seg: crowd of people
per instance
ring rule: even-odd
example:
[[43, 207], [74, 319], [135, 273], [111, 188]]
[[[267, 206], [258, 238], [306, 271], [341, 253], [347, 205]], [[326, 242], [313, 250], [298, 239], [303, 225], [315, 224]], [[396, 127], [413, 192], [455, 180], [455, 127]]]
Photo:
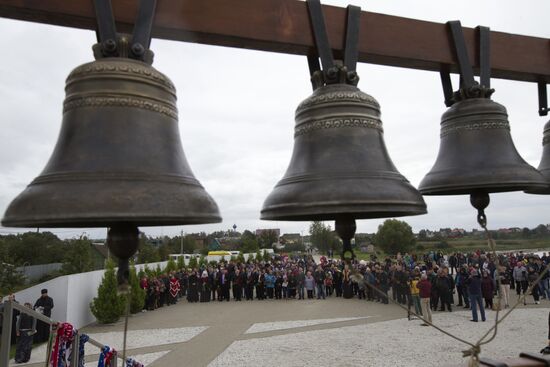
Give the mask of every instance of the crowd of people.
[[[500, 254], [498, 260], [489, 254], [478, 251], [470, 254], [455, 253], [444, 257], [443, 253], [430, 252], [420, 256], [407, 254], [381, 260], [374, 257], [369, 261], [354, 261], [349, 264], [337, 259], [328, 259], [323, 256], [317, 264], [311, 256], [274, 256], [271, 261], [253, 261], [239, 262], [235, 260], [175, 271], [156, 277], [142, 276], [140, 286], [147, 292], [143, 310], [151, 310], [173, 304], [184, 298], [189, 302], [233, 301], [307, 299], [324, 299], [328, 297], [356, 298], [388, 304], [390, 299], [407, 307], [431, 322], [431, 311], [451, 312], [454, 306], [472, 310], [472, 321], [478, 322], [478, 309], [482, 321], [486, 320], [485, 309], [511, 307], [511, 289], [519, 296], [526, 293], [530, 284], [534, 285], [530, 294], [535, 304], [539, 304], [541, 299], [550, 299], [549, 274], [545, 274], [537, 285], [532, 284], [546, 268], [550, 259], [545, 253], [542, 257], [521, 253]], [[493, 300], [497, 293], [501, 293], [501, 304], [495, 304]]]
[[[369, 260], [346, 262], [321, 256], [317, 263], [311, 255], [297, 256], [273, 256], [270, 261], [260, 261], [250, 260], [245, 262], [234, 260], [192, 268], [184, 268], [155, 276], [141, 275], [140, 286], [146, 293], [143, 310], [148, 311], [174, 304], [183, 299], [191, 303], [218, 301], [287, 300], [324, 299], [328, 297], [355, 298], [386, 304], [392, 301], [423, 317], [428, 323], [432, 323], [432, 311], [451, 312], [459, 306], [472, 311], [472, 322], [486, 321], [486, 309], [509, 308], [512, 303], [511, 293], [515, 292], [518, 297], [524, 295], [524, 305], [532, 299], [534, 304], [539, 304], [541, 299], [550, 300], [550, 274], [546, 271], [550, 258], [545, 252], [541, 257], [533, 254], [515, 253], [499, 254], [498, 259], [489, 254], [478, 251], [470, 254], [455, 253], [445, 256], [441, 253], [430, 252], [420, 256], [406, 254], [380, 260], [374, 256]], [[33, 341], [47, 341], [49, 334], [49, 326], [24, 313], [14, 312], [12, 344], [17, 340], [16, 363], [28, 362]], [[44, 288], [41, 296], [31, 308], [49, 317], [54, 303]], [[500, 304], [493, 300], [499, 294]], [[16, 301], [12, 294], [9, 300]]]

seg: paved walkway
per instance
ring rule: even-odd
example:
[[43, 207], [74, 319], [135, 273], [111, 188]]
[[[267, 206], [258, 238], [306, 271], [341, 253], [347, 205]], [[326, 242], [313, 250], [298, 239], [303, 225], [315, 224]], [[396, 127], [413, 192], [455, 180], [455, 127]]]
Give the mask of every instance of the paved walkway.
[[[180, 366], [183, 360], [186, 366], [206, 366], [236, 340], [270, 336], [296, 332], [296, 328], [261, 332], [261, 334], [244, 334], [253, 324], [283, 321], [340, 318], [361, 318], [353, 320], [299, 327], [300, 331], [339, 327], [403, 317], [403, 313], [397, 307], [359, 301], [330, 298], [326, 300], [257, 301], [194, 303], [181, 302], [174, 306], [151, 312], [143, 313], [130, 319], [130, 329], [142, 329], [172, 327], [209, 326], [206, 330], [188, 342], [177, 345], [167, 345], [162, 348], [173, 350], [150, 366]], [[88, 332], [97, 332], [99, 328], [89, 328]], [[370, 318], [363, 318], [367, 316], [378, 316]], [[120, 330], [121, 325], [115, 327]]]

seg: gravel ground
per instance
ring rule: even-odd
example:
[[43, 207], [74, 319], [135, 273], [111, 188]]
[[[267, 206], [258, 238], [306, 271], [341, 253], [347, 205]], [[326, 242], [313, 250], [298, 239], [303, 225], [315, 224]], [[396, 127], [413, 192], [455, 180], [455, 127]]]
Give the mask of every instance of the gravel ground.
[[[228, 348], [209, 364], [210, 367], [235, 365], [244, 366], [257, 366], [269, 361], [270, 365], [291, 366], [304, 366], [313, 362], [317, 365], [346, 366], [386, 366], [435, 367], [465, 363], [461, 353], [467, 346], [430, 327], [421, 327], [419, 320], [396, 319], [395, 320], [331, 329], [301, 332], [269, 337], [235, 341]], [[482, 356], [499, 359], [517, 357], [521, 351], [538, 352], [547, 342], [547, 324], [549, 308], [515, 310], [500, 326], [498, 336], [490, 344], [482, 347]], [[433, 318], [435, 324], [448, 330], [462, 338], [474, 342], [491, 327], [495, 312], [488, 312], [488, 322], [470, 323], [471, 314], [468, 310], [449, 313], [436, 313]]]
[[256, 333], [269, 331], [289, 329], [302, 327], [307, 326], [317, 325], [331, 323], [354, 320], [368, 318], [366, 317], [350, 317], [348, 318], [338, 318], [322, 319], [308, 320], [286, 321], [269, 322], [261, 323], [256, 323], [249, 328], [245, 333], [246, 334]]

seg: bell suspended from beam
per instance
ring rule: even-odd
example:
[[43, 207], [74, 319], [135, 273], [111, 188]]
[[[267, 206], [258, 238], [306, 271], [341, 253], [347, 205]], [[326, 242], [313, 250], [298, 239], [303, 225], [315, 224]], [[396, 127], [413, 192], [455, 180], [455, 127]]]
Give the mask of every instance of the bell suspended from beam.
[[[194, 176], [185, 157], [180, 140], [176, 102], [176, 91], [170, 79], [152, 67], [152, 52], [147, 48], [151, 38], [139, 43], [130, 36], [114, 35], [93, 47], [97, 60], [80, 66], [72, 71], [66, 81], [66, 96], [63, 107], [63, 117], [60, 134], [52, 156], [42, 172], [8, 207], [2, 220], [2, 225], [13, 227], [115, 227], [119, 225], [156, 226], [221, 222], [217, 205]], [[110, 2], [99, 1], [101, 6]], [[153, 10], [149, 16], [152, 23]]]
[[343, 241], [343, 254], [350, 251], [352, 256], [351, 241], [356, 229], [355, 219], [394, 217], [425, 214], [426, 206], [421, 195], [397, 170], [390, 158], [385, 145], [379, 104], [375, 99], [357, 88], [358, 78], [355, 68], [357, 60], [357, 40], [360, 8], [348, 5], [348, 15], [345, 54], [343, 64], [333, 60], [327, 37], [319, 0], [307, 0], [308, 7], [318, 51], [324, 70], [320, 71], [318, 57], [308, 57], [314, 92], [299, 105], [295, 114], [294, 145], [292, 157], [286, 173], [266, 199], [261, 212], [261, 219], [268, 220], [306, 221], [313, 220], [336, 220], [335, 229]]
[[407, 216], [426, 213], [426, 207], [421, 195], [397, 170], [391, 160], [385, 145], [379, 104], [375, 99], [352, 85], [340, 83], [321, 86], [297, 107], [295, 116], [294, 147], [290, 164], [284, 176], [265, 201], [261, 214], [261, 219], [298, 221], [311, 220], [327, 220], [348, 217], [359, 219]]
[[543, 142], [542, 140], [543, 147], [543, 151], [542, 158], [538, 167], [538, 171], [543, 175], [546, 180], [547, 186], [541, 189], [536, 189], [526, 190], [527, 193], [538, 194], [550, 194], [550, 121], [545, 124], [543, 134]]
[[452, 105], [443, 115], [441, 121], [440, 146], [437, 158], [433, 167], [420, 183], [419, 190], [424, 195], [452, 195], [469, 194], [474, 191], [493, 192], [518, 191], [534, 188], [542, 188], [546, 186], [544, 179], [538, 171], [523, 160], [517, 151], [510, 135], [510, 128], [505, 107], [493, 101], [487, 95], [477, 97], [470, 97], [466, 96]]
[[449, 22], [457, 51], [462, 80], [460, 91], [453, 94], [448, 73], [441, 73], [447, 104], [450, 108], [441, 117], [440, 148], [435, 164], [419, 185], [420, 192], [424, 195], [452, 195], [514, 191], [543, 188], [547, 185], [541, 174], [534, 168], [524, 161], [517, 151], [510, 135], [510, 125], [505, 107], [489, 98], [495, 90], [490, 89], [490, 72], [488, 56], [488, 43], [489, 33], [488, 28], [480, 27], [481, 43], [481, 85], [475, 82], [472, 69], [469, 63], [462, 34], [462, 30], [459, 22]]

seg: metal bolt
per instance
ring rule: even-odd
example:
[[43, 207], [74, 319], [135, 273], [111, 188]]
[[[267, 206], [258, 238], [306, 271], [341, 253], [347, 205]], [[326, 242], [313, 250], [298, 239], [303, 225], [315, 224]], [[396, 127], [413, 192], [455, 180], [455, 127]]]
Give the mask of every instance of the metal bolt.
[[113, 53], [116, 50], [117, 46], [115, 40], [111, 39], [106, 39], [108, 40], [104, 41], [103, 46], [104, 50], [109, 53]]
[[132, 49], [132, 53], [137, 56], [142, 56], [145, 52], [145, 48], [139, 43], [134, 43], [131, 48]]

